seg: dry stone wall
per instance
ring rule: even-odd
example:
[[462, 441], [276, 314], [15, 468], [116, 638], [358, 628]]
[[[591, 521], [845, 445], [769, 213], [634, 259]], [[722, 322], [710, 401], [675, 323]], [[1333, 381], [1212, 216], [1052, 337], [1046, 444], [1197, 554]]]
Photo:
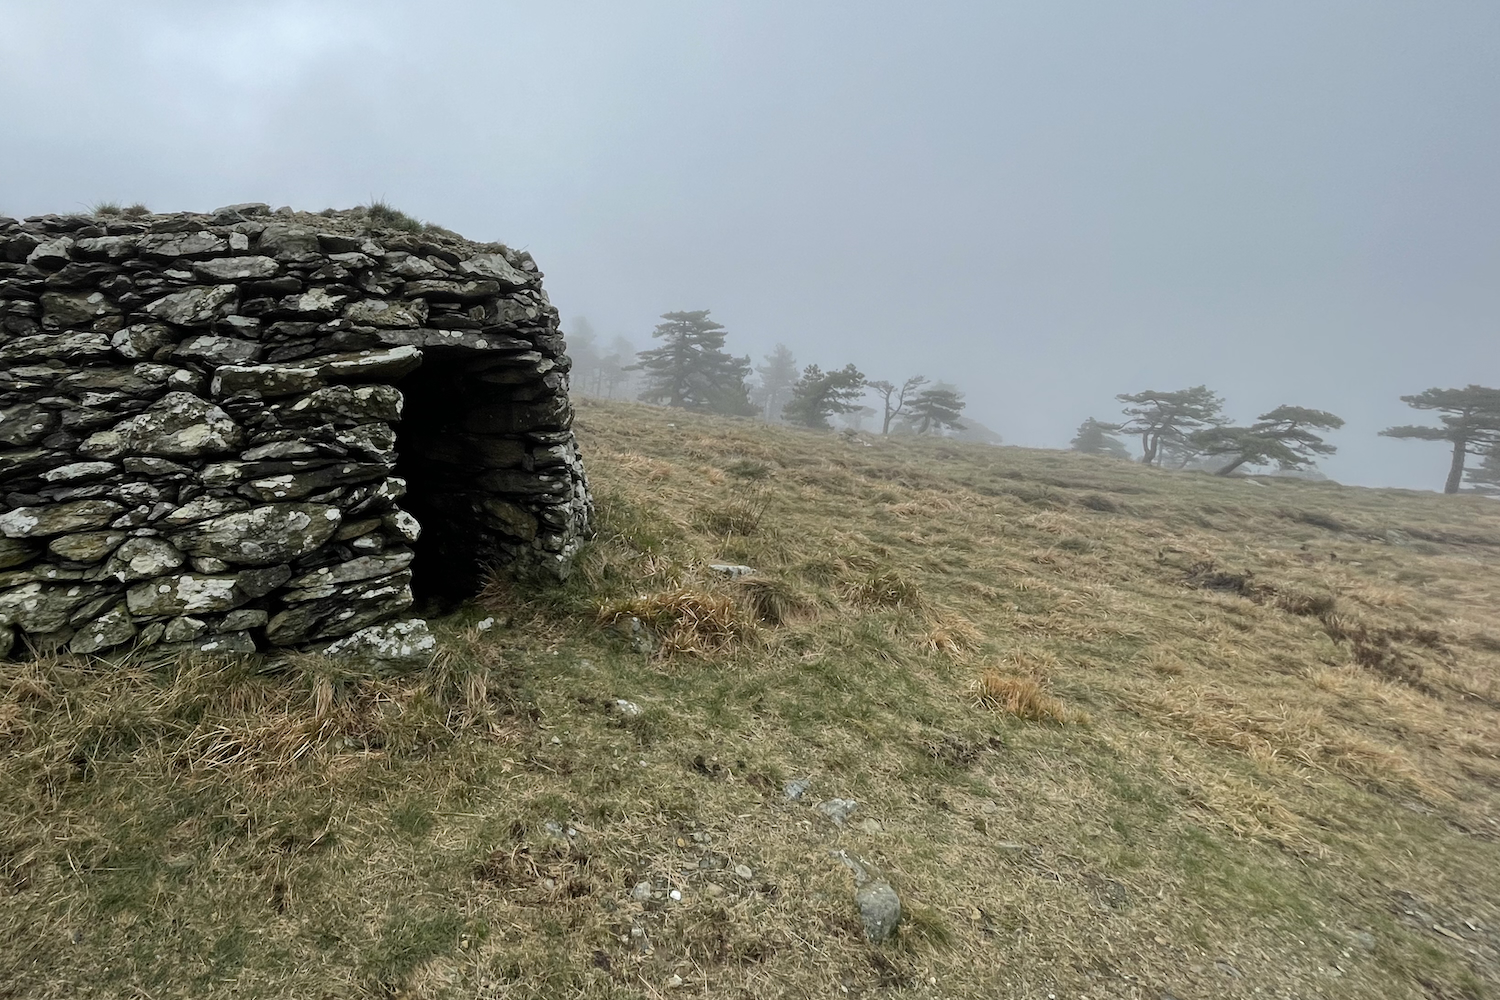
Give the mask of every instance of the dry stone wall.
[[438, 599], [470, 596], [491, 567], [561, 579], [588, 527], [592, 503], [571, 426], [566, 355], [556, 316], [529, 254], [440, 232], [372, 229], [359, 211], [313, 215], [244, 204], [201, 215], [0, 217], [0, 656], [64, 647], [80, 654], [144, 647], [242, 652], [292, 646], [354, 651], [422, 646], [421, 623], [402, 620], [414, 603], [413, 583]]

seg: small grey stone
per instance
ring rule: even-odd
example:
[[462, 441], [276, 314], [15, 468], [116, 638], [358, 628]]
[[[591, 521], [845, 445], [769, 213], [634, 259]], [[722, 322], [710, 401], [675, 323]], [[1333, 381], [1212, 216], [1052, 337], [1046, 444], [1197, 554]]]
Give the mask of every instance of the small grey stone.
[[395, 510], [385, 515], [382, 519], [382, 526], [389, 530], [408, 543], [416, 542], [421, 536], [421, 527], [416, 518], [408, 512], [400, 510]]
[[209, 627], [207, 622], [200, 618], [187, 616], [180, 616], [169, 620], [166, 624], [162, 637], [162, 641], [172, 643], [188, 642], [207, 634]]
[[838, 826], [843, 826], [858, 808], [858, 804], [855, 800], [839, 798], [831, 798], [815, 805], [816, 810]]
[[631, 898], [638, 903], [643, 904], [649, 902], [652, 896], [652, 884], [648, 881], [642, 881], [635, 884], [631, 891]]
[[709, 564], [709, 569], [731, 579], [735, 579], [744, 576], [755, 574], [756, 570], [750, 566], [734, 564], [716, 564]]
[[253, 609], [242, 609], [226, 613], [216, 626], [216, 630], [221, 632], [240, 631], [261, 627], [267, 623], [269, 616], [266, 611]]
[[188, 562], [197, 573], [214, 574], [226, 572], [230, 568], [228, 563], [211, 557], [194, 557]]
[[783, 790], [786, 801], [797, 801], [811, 788], [811, 779], [793, 779], [785, 782]]
[[641, 716], [643, 711], [640, 705], [627, 699], [616, 699], [611, 706], [613, 713], [625, 719], [632, 719]]
[[166, 326], [159, 324], [136, 324], [124, 328], [113, 334], [110, 339], [113, 349], [122, 356], [131, 360], [150, 359], [158, 350], [175, 342], [175, 338]]
[[749, 867], [743, 864], [738, 864], [733, 869], [735, 875], [744, 880], [749, 880], [753, 878], [753, 870]]
[[901, 903], [898, 895], [889, 883], [882, 880], [868, 882], [855, 890], [855, 899], [868, 940], [873, 943], [879, 943], [889, 938], [894, 932], [902, 917]]
[[256, 652], [257, 648], [254, 640], [247, 631], [218, 634], [198, 641], [195, 644], [198, 651], [206, 653], [227, 654], [247, 654]]

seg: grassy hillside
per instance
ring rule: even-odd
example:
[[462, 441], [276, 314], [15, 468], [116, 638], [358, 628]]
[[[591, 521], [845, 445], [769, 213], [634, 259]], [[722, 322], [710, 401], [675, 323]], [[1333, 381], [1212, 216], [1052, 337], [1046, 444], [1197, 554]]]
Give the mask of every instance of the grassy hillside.
[[[583, 403], [578, 425], [600, 507], [601, 532], [568, 587], [543, 593], [495, 585], [478, 604], [440, 623], [444, 653], [428, 672], [371, 681], [310, 657], [271, 674], [234, 662], [138, 667], [59, 660], [0, 667], [0, 997], [649, 997], [1478, 998], [1500, 994], [1500, 507], [1483, 500], [1289, 480], [1224, 480], [1054, 452], [814, 434], [624, 404]], [[880, 868], [902, 896], [907, 916], [894, 941], [866, 943], [839, 848]], [[841, 827], [815, 808], [834, 796], [860, 804]], [[750, 564], [757, 574], [731, 581], [707, 567], [714, 562]], [[783, 790], [794, 778], [810, 784], [795, 802]]]

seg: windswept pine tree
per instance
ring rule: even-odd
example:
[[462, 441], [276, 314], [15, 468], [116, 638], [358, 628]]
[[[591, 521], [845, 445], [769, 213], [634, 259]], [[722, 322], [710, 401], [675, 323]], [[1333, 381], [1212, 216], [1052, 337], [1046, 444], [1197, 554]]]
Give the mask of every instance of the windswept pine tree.
[[1500, 390], [1472, 384], [1462, 389], [1431, 388], [1419, 394], [1399, 397], [1414, 409], [1436, 411], [1442, 426], [1418, 425], [1394, 426], [1381, 431], [1380, 435], [1395, 438], [1450, 442], [1452, 449], [1450, 467], [1443, 491], [1447, 494], [1455, 494], [1460, 491], [1469, 455], [1486, 455], [1500, 440]]
[[866, 385], [864, 376], [852, 363], [842, 369], [825, 373], [816, 365], [808, 365], [791, 391], [790, 398], [783, 408], [782, 415], [788, 422], [813, 429], [830, 429], [829, 417], [833, 414], [854, 412], [859, 406], [858, 401]]
[[1116, 435], [1120, 430], [1120, 425], [1102, 422], [1090, 416], [1079, 427], [1074, 438], [1070, 443], [1072, 450], [1087, 454], [1126, 460], [1130, 458], [1129, 452], [1122, 441]]
[[1184, 464], [1197, 453], [1191, 441], [1193, 433], [1226, 423], [1221, 413], [1223, 399], [1201, 384], [1187, 389], [1167, 392], [1151, 390], [1133, 394], [1122, 394], [1115, 397], [1127, 405], [1122, 409], [1128, 418], [1121, 426], [1122, 431], [1140, 435], [1143, 451], [1141, 462], [1148, 465], [1160, 465], [1166, 454], [1173, 454]]
[[941, 434], [944, 429], [961, 430], [965, 428], [960, 418], [966, 404], [961, 393], [955, 386], [940, 382], [929, 388], [922, 389], [911, 398], [908, 408], [911, 425], [918, 434]]
[[1247, 427], [1219, 426], [1206, 428], [1193, 434], [1193, 443], [1200, 455], [1226, 457], [1228, 462], [1214, 471], [1216, 475], [1227, 476], [1244, 465], [1258, 466], [1276, 464], [1282, 472], [1306, 470], [1315, 464], [1315, 456], [1335, 454], [1336, 447], [1326, 443], [1317, 431], [1332, 431], [1343, 426], [1344, 421], [1332, 413], [1284, 404], [1258, 417], [1257, 422]]
[[755, 411], [749, 400], [746, 378], [751, 368], [750, 357], [736, 358], [724, 350], [725, 327], [708, 318], [709, 310], [664, 313], [652, 336], [663, 341], [663, 346], [639, 352], [637, 364], [630, 367], [643, 371], [644, 386], [639, 396], [644, 401], [695, 410], [734, 415], [752, 415]]

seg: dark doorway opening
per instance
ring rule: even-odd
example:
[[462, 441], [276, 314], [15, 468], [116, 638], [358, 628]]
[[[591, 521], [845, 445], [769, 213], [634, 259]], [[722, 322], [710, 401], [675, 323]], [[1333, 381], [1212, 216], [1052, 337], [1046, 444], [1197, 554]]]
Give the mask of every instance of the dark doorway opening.
[[469, 500], [479, 488], [475, 480], [484, 470], [463, 455], [464, 424], [473, 391], [468, 370], [473, 355], [445, 355], [438, 350], [426, 349], [422, 365], [397, 383], [404, 396], [403, 418], [397, 429], [397, 460], [394, 473], [406, 481], [407, 494], [399, 504], [419, 521], [422, 531], [414, 549], [412, 586], [419, 608], [432, 613], [446, 613], [478, 593], [490, 568], [482, 557], [486, 530], [478, 523]]

